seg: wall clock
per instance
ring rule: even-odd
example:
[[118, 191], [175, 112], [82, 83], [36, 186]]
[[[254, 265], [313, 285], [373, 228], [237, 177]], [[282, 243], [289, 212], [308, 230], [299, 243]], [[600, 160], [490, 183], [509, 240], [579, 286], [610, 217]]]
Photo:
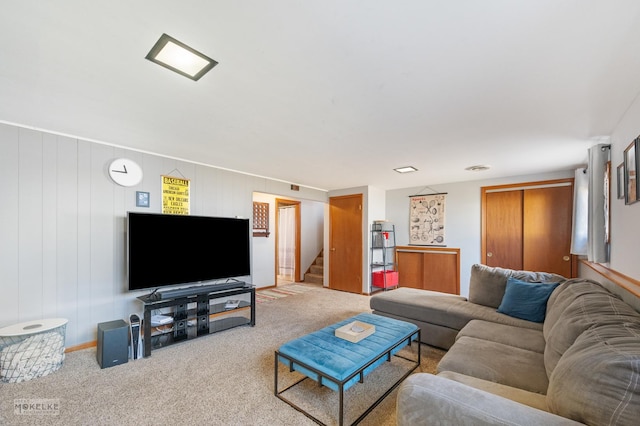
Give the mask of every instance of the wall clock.
[[142, 170], [138, 164], [132, 160], [124, 158], [120, 158], [112, 161], [109, 166], [109, 175], [113, 181], [119, 185], [127, 187], [137, 185], [142, 180], [143, 174]]

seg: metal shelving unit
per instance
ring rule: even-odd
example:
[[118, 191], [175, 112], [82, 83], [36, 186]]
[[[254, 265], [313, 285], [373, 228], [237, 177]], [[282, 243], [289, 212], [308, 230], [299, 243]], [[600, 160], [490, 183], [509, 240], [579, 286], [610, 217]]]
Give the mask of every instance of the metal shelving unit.
[[395, 227], [392, 223], [384, 221], [376, 221], [372, 224], [371, 231], [371, 261], [370, 265], [371, 271], [371, 280], [370, 293], [381, 290], [386, 290], [398, 287], [398, 274], [395, 261], [395, 249], [396, 245], [395, 234]]

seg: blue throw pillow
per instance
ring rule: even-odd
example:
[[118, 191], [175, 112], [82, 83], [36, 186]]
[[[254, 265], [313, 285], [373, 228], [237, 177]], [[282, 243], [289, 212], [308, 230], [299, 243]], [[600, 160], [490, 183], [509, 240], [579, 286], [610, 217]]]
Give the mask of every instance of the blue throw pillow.
[[544, 322], [547, 302], [552, 292], [560, 283], [530, 283], [512, 278], [508, 278], [505, 293], [501, 303], [497, 310], [499, 312], [514, 317], [540, 323]]

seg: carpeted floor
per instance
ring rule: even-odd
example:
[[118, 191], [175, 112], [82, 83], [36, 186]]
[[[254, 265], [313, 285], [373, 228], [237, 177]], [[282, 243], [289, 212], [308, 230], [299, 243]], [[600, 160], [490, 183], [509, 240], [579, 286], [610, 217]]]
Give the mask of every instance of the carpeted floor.
[[[314, 425], [311, 420], [274, 396], [274, 352], [283, 343], [343, 319], [369, 310], [369, 297], [315, 287], [308, 290], [256, 305], [256, 327], [240, 327], [155, 350], [150, 357], [102, 370], [96, 362], [96, 348], [68, 353], [62, 368], [48, 376], [22, 383], [0, 385], [0, 425], [148, 425], [171, 424], [226, 425]], [[365, 383], [356, 385], [348, 391], [346, 409], [348, 413], [347, 420], [356, 418], [361, 405], [367, 406], [366, 398], [384, 387], [399, 367], [395, 360], [391, 363], [386, 363], [365, 378]], [[328, 417], [330, 424], [335, 424], [333, 415], [337, 408], [337, 393], [317, 386], [308, 380], [295, 397], [318, 415]], [[395, 390], [360, 424], [389, 426], [395, 425]], [[416, 371], [433, 372], [444, 352], [422, 344], [422, 364]], [[42, 401], [56, 404], [53, 413], [22, 415], [17, 404], [24, 401], [31, 403]]]

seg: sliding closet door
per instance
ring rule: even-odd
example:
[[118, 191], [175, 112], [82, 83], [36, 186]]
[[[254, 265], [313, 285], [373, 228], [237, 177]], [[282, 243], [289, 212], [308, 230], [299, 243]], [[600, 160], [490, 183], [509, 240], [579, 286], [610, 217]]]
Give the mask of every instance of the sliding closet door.
[[571, 277], [571, 261], [570, 250], [572, 215], [572, 186], [548, 187], [524, 190], [524, 223], [523, 270], [554, 272], [565, 277]]
[[556, 181], [534, 182], [520, 184], [482, 188], [482, 248], [481, 259], [485, 265], [521, 270], [552, 272], [568, 277], [572, 277], [572, 258], [570, 254], [570, 246], [572, 219], [573, 179], [565, 179]]
[[486, 248], [485, 264], [489, 266], [497, 266], [512, 269], [522, 269], [523, 261], [523, 190], [513, 190], [512, 191], [492, 192], [486, 194], [485, 208], [486, 218], [485, 234]]

